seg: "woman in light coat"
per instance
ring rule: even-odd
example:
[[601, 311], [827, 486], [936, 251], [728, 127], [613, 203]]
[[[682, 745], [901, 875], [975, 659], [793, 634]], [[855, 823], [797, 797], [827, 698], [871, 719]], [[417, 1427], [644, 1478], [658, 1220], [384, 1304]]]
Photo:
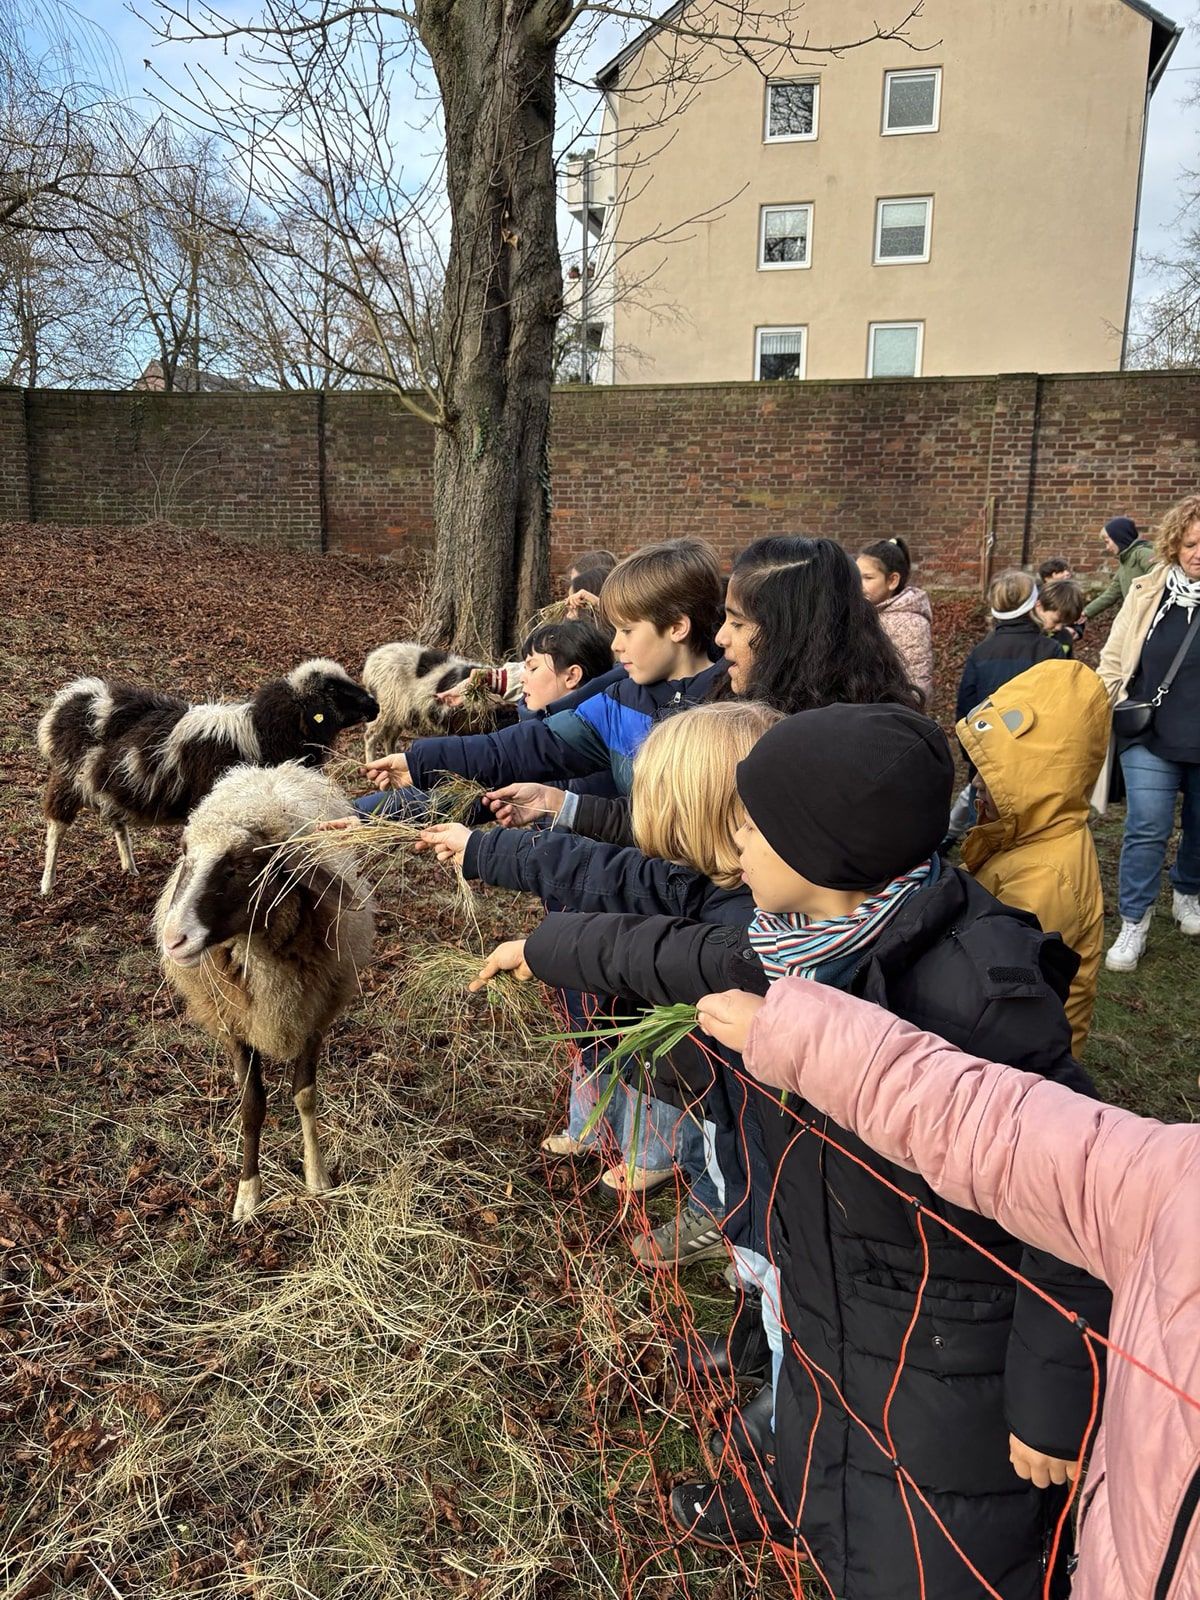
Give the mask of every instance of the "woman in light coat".
[[1185, 936], [1200, 937], [1200, 497], [1199, 493], [1183, 500], [1165, 515], [1157, 535], [1158, 566], [1133, 582], [1103, 651], [1098, 670], [1114, 706], [1123, 699], [1153, 701], [1182, 643], [1191, 640], [1171, 687], [1154, 714], [1152, 726], [1134, 740], [1118, 740], [1117, 747], [1127, 794], [1127, 813], [1119, 873], [1120, 933], [1105, 957], [1110, 971], [1134, 971], [1145, 949], [1169, 840], [1174, 829], [1176, 798], [1182, 792], [1182, 834], [1171, 874], [1174, 919]]
[[918, 1173], [944, 1199], [993, 1219], [1028, 1244], [1082, 1267], [1108, 1283], [1114, 1292], [1104, 1414], [1080, 1497], [1077, 1568], [1071, 1600], [1195, 1600], [1200, 1593], [1200, 1176], [1200, 1126], [1165, 1125], [1092, 1100], [1020, 1070], [976, 1059], [876, 1007], [830, 987], [791, 977], [773, 985], [766, 999], [735, 990], [700, 1000], [700, 1025], [727, 1047], [741, 1050], [753, 1076], [814, 1106], [886, 1158]]

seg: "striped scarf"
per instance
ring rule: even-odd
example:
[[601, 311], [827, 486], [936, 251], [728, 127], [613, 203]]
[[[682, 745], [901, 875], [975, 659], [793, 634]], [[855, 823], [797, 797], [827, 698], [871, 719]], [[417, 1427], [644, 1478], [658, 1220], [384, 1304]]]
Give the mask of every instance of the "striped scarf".
[[928, 860], [892, 881], [878, 893], [864, 900], [849, 916], [816, 921], [802, 913], [778, 914], [757, 910], [748, 928], [750, 941], [768, 978], [773, 982], [786, 976], [815, 977], [818, 968], [826, 963], [856, 953], [871, 945], [911, 893], [927, 883], [933, 862]]

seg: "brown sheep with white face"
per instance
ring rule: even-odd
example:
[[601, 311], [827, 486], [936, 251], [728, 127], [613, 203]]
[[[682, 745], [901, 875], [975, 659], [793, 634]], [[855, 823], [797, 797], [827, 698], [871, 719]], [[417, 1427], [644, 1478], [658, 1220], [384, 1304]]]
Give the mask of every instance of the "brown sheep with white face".
[[183, 834], [183, 854], [159, 900], [154, 921], [165, 975], [192, 1019], [227, 1046], [242, 1093], [243, 1160], [233, 1220], [247, 1220], [260, 1200], [259, 1144], [266, 1103], [262, 1060], [290, 1069], [292, 1095], [301, 1122], [305, 1179], [311, 1193], [332, 1188], [321, 1154], [316, 1121], [316, 1077], [320, 1047], [331, 1024], [357, 995], [359, 972], [369, 959], [374, 933], [374, 906], [369, 887], [358, 877], [350, 849], [307, 866], [284, 843], [311, 835], [319, 820], [354, 815], [342, 791], [316, 771], [291, 763], [271, 768], [236, 767], [224, 776], [191, 816]]

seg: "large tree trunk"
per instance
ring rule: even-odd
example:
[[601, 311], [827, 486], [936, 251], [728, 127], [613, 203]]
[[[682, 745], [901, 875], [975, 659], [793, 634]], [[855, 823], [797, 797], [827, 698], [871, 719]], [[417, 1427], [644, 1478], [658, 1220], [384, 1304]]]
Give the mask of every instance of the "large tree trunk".
[[562, 298], [553, 159], [555, 30], [567, 12], [563, 0], [425, 0], [419, 11], [420, 32], [439, 79], [445, 122], [452, 231], [437, 346], [446, 422], [437, 431], [434, 454], [435, 575], [426, 634], [469, 654], [497, 660], [546, 595], [549, 533], [548, 439], [553, 336]]

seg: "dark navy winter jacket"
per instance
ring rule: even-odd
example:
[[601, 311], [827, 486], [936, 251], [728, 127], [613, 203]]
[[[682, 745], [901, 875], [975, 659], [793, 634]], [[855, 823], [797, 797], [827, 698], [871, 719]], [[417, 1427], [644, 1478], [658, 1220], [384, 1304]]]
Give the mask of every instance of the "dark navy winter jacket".
[[605, 912], [682, 916], [706, 922], [746, 927], [754, 913], [753, 901], [747, 888], [723, 889], [697, 870], [647, 855], [632, 846], [624, 848], [552, 829], [521, 830], [496, 829], [472, 832], [463, 860], [463, 876], [496, 886], [533, 894], [546, 903], [561, 903], [580, 913]]
[[1069, 657], [1071, 650], [1044, 633], [1030, 614], [1007, 622], [998, 622], [989, 634], [973, 648], [964, 665], [956, 700], [955, 721], [960, 720], [1012, 679], [1041, 661]]
[[406, 752], [413, 785], [431, 788], [435, 774], [449, 772], [472, 777], [490, 789], [519, 781], [556, 782], [609, 771], [618, 792], [629, 792], [633, 757], [655, 721], [666, 713], [703, 701], [714, 679], [727, 669], [722, 661], [689, 678], [650, 685], [638, 685], [619, 667], [610, 679], [591, 680], [587, 693], [573, 708], [556, 710], [540, 721], [526, 720], [489, 734], [417, 740]]

